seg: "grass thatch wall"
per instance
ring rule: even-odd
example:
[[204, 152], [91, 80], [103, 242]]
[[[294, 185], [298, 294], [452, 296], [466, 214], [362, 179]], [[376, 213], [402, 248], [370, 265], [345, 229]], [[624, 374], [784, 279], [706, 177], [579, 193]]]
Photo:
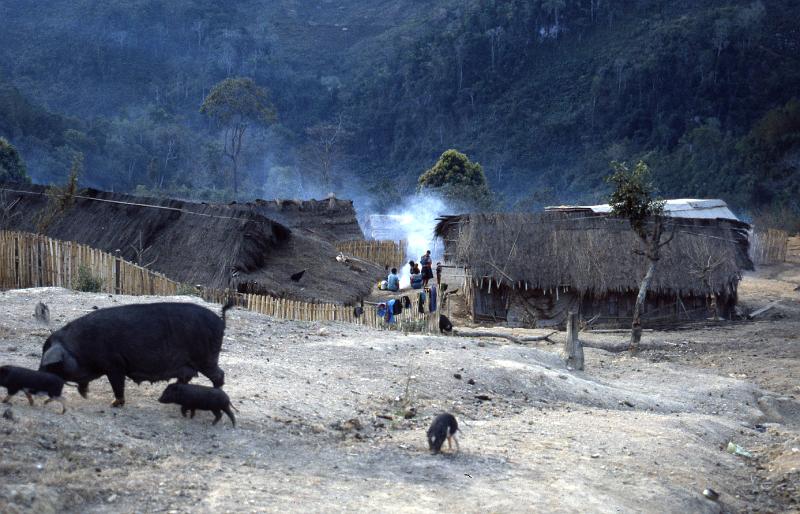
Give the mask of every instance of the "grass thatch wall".
[[[479, 281], [488, 277], [511, 286], [548, 290], [566, 286], [582, 294], [635, 291], [646, 271], [647, 259], [633, 250], [642, 248], [639, 239], [630, 229], [627, 221], [605, 216], [590, 216], [580, 213], [542, 213], [538, 214], [476, 214], [441, 218], [435, 233], [444, 240], [446, 256], [450, 262], [467, 267], [473, 279]], [[681, 219], [670, 220], [675, 238], [663, 249], [650, 290], [657, 294], [700, 296], [708, 294], [734, 295], [743, 270], [751, 268], [752, 264], [747, 256], [747, 224], [726, 220]]]

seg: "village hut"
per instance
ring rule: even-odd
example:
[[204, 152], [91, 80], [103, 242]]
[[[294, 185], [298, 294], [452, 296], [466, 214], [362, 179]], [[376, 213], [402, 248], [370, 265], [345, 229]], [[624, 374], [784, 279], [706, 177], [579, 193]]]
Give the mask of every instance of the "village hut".
[[[443, 240], [446, 263], [464, 270], [464, 288], [468, 309], [474, 320], [504, 321], [516, 326], [551, 326], [563, 324], [568, 311], [575, 312], [599, 325], [630, 325], [638, 287], [649, 263], [639, 251], [642, 243], [626, 221], [607, 214], [565, 209], [539, 213], [513, 214], [475, 214], [441, 217], [435, 234]], [[747, 254], [747, 224], [734, 219], [681, 217], [668, 220], [668, 232], [674, 238], [663, 248], [644, 306], [643, 320], [652, 323], [702, 319], [712, 316], [734, 317], [741, 271], [753, 268]]]
[[[76, 242], [100, 249], [163, 274], [176, 281], [208, 288], [260, 294], [309, 302], [352, 304], [369, 294], [376, 278], [382, 274], [382, 268], [366, 262], [339, 263], [336, 259], [337, 251], [334, 245], [323, 237], [317, 237], [302, 229], [294, 229], [256, 212], [251, 204], [205, 204], [166, 199], [144, 198], [84, 188], [64, 206], [41, 185], [6, 185], [2, 189], [4, 206], [0, 229], [44, 234], [53, 238]], [[313, 209], [321, 218], [326, 207], [313, 202]], [[300, 281], [291, 280], [291, 275], [306, 269]], [[312, 216], [306, 215], [301, 222], [310, 227]]]

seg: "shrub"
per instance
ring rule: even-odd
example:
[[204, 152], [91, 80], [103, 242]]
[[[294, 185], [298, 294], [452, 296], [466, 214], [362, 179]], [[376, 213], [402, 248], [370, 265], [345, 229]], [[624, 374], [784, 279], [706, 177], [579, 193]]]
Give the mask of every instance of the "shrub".
[[176, 295], [183, 296], [200, 296], [200, 293], [197, 287], [187, 283], [181, 283], [177, 286]]
[[78, 269], [78, 274], [74, 284], [74, 289], [83, 292], [101, 292], [103, 281], [99, 276], [94, 275], [91, 269], [85, 265], [80, 265]]

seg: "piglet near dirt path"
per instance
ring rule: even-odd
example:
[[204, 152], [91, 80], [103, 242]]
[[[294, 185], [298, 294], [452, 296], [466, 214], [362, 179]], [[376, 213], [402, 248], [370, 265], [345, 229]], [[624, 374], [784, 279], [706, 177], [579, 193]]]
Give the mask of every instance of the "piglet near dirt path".
[[159, 402], [167, 404], [171, 403], [180, 405], [182, 414], [185, 418], [187, 411], [191, 413], [190, 417], [194, 418], [195, 410], [204, 410], [211, 411], [215, 417], [213, 424], [216, 425], [222, 417], [221, 412], [225, 413], [230, 419], [235, 428], [236, 423], [235, 418], [231, 410], [230, 400], [226, 393], [220, 389], [192, 384], [173, 383], [168, 386], [159, 398]]

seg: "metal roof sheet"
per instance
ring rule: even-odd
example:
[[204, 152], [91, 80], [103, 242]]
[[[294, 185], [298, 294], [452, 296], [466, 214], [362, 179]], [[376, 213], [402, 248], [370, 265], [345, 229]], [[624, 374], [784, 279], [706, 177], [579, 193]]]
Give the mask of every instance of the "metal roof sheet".
[[[672, 199], [665, 202], [665, 212], [672, 217], [690, 218], [723, 219], [739, 220], [728, 207], [725, 201], [718, 199]], [[545, 211], [563, 211], [567, 212], [582, 211], [588, 211], [596, 213], [610, 213], [611, 209], [609, 204], [599, 204], [601, 205], [581, 206], [560, 206], [546, 207]]]

